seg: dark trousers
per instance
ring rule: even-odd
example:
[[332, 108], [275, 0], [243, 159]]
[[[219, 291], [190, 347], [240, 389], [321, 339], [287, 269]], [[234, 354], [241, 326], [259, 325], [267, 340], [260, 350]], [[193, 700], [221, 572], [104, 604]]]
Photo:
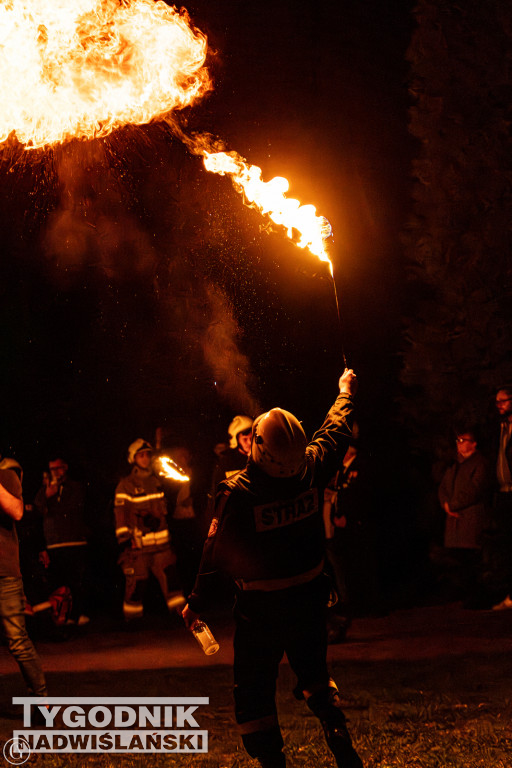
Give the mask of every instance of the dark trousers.
[[47, 693], [45, 679], [38, 656], [26, 630], [24, 614], [25, 600], [21, 578], [13, 577], [0, 577], [0, 621], [2, 632], [6, 639], [8, 648], [18, 665], [31, 695], [43, 696]]
[[[321, 720], [330, 746], [327, 725], [344, 729], [344, 718], [339, 706], [336, 686], [329, 676], [327, 665], [326, 605], [329, 594], [329, 580], [322, 576], [307, 584], [274, 592], [247, 591], [238, 595], [235, 610], [236, 627], [234, 641], [234, 683], [235, 713], [246, 751], [264, 766], [275, 768], [284, 764], [282, 753], [283, 742], [278, 722], [275, 698], [279, 663], [286, 652], [290, 666], [297, 677], [296, 696], [307, 700], [308, 705]], [[352, 755], [350, 740], [347, 735], [344, 747]]]
[[491, 529], [486, 533], [483, 543], [483, 566], [484, 582], [493, 595], [495, 599], [500, 600], [508, 594], [512, 597], [512, 492], [501, 492], [496, 494], [493, 512], [493, 519]]
[[176, 557], [172, 549], [168, 547], [161, 551], [154, 552], [141, 549], [126, 550], [121, 557], [120, 561], [125, 577], [125, 594], [123, 606], [123, 612], [126, 620], [139, 619], [143, 614], [145, 597], [149, 581], [150, 575], [154, 575], [158, 582], [169, 611], [177, 610], [183, 607], [185, 603], [182, 591], [178, 583], [176, 567]]

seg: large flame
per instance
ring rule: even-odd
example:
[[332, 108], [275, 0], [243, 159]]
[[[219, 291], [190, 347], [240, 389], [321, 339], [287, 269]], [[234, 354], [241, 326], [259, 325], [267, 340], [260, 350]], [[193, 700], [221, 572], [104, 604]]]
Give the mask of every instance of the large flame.
[[126, 124], [143, 124], [191, 104], [210, 88], [210, 80], [204, 64], [207, 48], [206, 36], [193, 28], [185, 11], [180, 12], [158, 0], [8, 0], [0, 0], [0, 80], [2, 87], [0, 118], [0, 143], [12, 134], [27, 148], [45, 147], [74, 137], [89, 138], [108, 135], [115, 127]]
[[[0, 144], [12, 135], [28, 149], [45, 147], [74, 138], [94, 138], [108, 135], [114, 128], [127, 124], [144, 124], [156, 119], [168, 119], [173, 111], [192, 104], [212, 86], [204, 64], [207, 50], [206, 36], [191, 26], [186, 10], [178, 11], [161, 0], [0, 0], [0, 81], [3, 85], [0, 115]], [[288, 235], [299, 247], [308, 249], [333, 270], [325, 246], [331, 227], [325, 218], [318, 216], [314, 207], [287, 197], [289, 182], [280, 176], [264, 183], [261, 168], [249, 164], [235, 152], [219, 152], [205, 135], [190, 137], [181, 134], [182, 139], [193, 153], [202, 156], [207, 171], [229, 176], [247, 203], [286, 229]]]
[[288, 237], [294, 241], [297, 246], [308, 249], [321, 260], [329, 264], [331, 275], [333, 274], [332, 264], [327, 254], [325, 243], [330, 234], [330, 224], [324, 217], [318, 216], [314, 205], [302, 205], [297, 199], [285, 197], [289, 187], [289, 181], [283, 177], [275, 177], [266, 183], [262, 179], [262, 171], [258, 166], [249, 164], [235, 152], [210, 152], [202, 150], [204, 164], [207, 170], [217, 174], [230, 176], [236, 190], [243, 194], [249, 205], [258, 209], [262, 214], [267, 215], [273, 222], [286, 228]]

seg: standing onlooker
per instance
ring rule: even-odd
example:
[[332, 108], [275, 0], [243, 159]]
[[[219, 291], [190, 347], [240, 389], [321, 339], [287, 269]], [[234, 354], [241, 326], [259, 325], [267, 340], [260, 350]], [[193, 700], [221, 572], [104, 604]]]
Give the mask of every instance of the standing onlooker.
[[185, 603], [183, 594], [177, 583], [176, 557], [170, 546], [170, 537], [167, 521], [167, 508], [161, 479], [154, 474], [152, 468], [153, 447], [140, 437], [128, 447], [128, 462], [133, 466], [130, 474], [118, 483], [115, 494], [116, 537], [122, 550], [119, 561], [125, 577], [125, 593], [123, 607], [124, 619], [128, 621], [143, 617], [144, 599], [151, 573], [157, 579], [169, 611], [181, 609]]
[[493, 590], [499, 601], [494, 606], [495, 610], [512, 609], [512, 438], [512, 385], [503, 385], [497, 390], [495, 403], [501, 419], [501, 425], [496, 466], [497, 490], [493, 511], [494, 543], [492, 547], [491, 562]]
[[13, 470], [0, 469], [0, 621], [2, 633], [5, 637], [8, 648], [18, 664], [30, 694], [37, 696], [47, 695], [46, 683], [39, 658], [26, 630], [24, 613], [25, 599], [19, 561], [19, 553], [15, 522], [23, 517], [23, 505], [21, 484]]
[[[177, 569], [180, 583], [187, 594], [192, 588], [201, 557], [203, 538], [200, 534], [198, 508], [196, 473], [191, 452], [186, 446], [178, 446], [169, 451], [170, 458], [183, 470], [189, 479], [185, 481], [175, 483], [177, 486], [169, 525], [172, 537], [172, 544], [177, 560]], [[165, 480], [168, 484], [172, 485], [173, 480]]]
[[476, 594], [480, 563], [482, 542], [482, 533], [488, 525], [490, 481], [488, 462], [478, 449], [475, 429], [461, 429], [456, 432], [456, 461], [446, 470], [441, 481], [438, 492], [439, 501], [446, 515], [444, 531], [444, 547], [437, 559], [443, 571], [441, 578], [444, 580], [445, 598], [469, 600], [469, 605]]
[[85, 624], [89, 621], [86, 608], [85, 587], [85, 577], [87, 566], [87, 530], [84, 511], [84, 492], [82, 484], [69, 478], [68, 473], [68, 464], [58, 456], [48, 461], [49, 474], [43, 475], [43, 485], [35, 497], [34, 505], [42, 517], [45, 547], [40, 556], [44, 566], [49, 568], [50, 578], [54, 587], [68, 586], [71, 591], [72, 603], [68, 623]]
[[245, 415], [236, 415], [228, 426], [229, 445], [221, 444], [216, 450], [218, 460], [215, 466], [211, 484], [208, 523], [213, 515], [215, 498], [218, 484], [232, 475], [246, 467], [251, 447], [251, 439], [253, 419]]
[[326, 530], [326, 550], [328, 563], [336, 586], [338, 601], [331, 609], [329, 617], [329, 642], [339, 642], [343, 640], [353, 617], [382, 612], [382, 602], [378, 574], [374, 530], [369, 495], [367, 463], [359, 445], [359, 427], [354, 421], [352, 438], [336, 475], [326, 491], [324, 499], [324, 519]]

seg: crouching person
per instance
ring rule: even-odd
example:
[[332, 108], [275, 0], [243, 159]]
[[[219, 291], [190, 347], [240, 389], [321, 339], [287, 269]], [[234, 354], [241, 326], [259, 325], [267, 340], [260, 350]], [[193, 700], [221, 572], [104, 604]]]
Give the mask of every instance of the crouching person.
[[265, 768], [284, 768], [283, 742], [278, 721], [275, 698], [279, 663], [285, 653], [297, 678], [296, 697], [303, 698], [322, 724], [327, 741], [339, 768], [362, 768], [362, 763], [352, 745], [341, 708], [338, 690], [327, 669], [326, 612], [330, 586], [324, 574], [324, 534], [321, 503], [325, 486], [334, 473], [349, 445], [353, 413], [352, 397], [358, 387], [353, 370], [346, 370], [339, 382], [340, 393], [320, 429], [309, 444], [301, 425], [291, 413], [275, 407], [254, 421], [250, 457], [246, 468], [219, 484], [214, 517], [204, 547], [200, 569], [194, 588], [183, 611], [184, 622], [190, 627], [211, 602], [215, 571], [224, 570], [236, 584], [234, 656], [234, 692], [236, 716], [246, 751]]

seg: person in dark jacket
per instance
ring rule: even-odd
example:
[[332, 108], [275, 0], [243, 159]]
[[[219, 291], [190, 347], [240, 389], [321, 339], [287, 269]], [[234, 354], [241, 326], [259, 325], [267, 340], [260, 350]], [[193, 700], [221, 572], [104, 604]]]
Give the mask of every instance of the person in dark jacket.
[[72, 604], [68, 622], [74, 624], [82, 625], [89, 622], [88, 611], [86, 607], [85, 580], [88, 553], [87, 528], [85, 517], [85, 496], [82, 484], [68, 477], [68, 465], [65, 460], [58, 456], [48, 462], [49, 474], [45, 474], [42, 486], [35, 497], [34, 505], [41, 517], [44, 536], [44, 547], [41, 551], [40, 558], [44, 566], [49, 569], [51, 581], [55, 589], [65, 585], [71, 590]]
[[362, 763], [352, 745], [341, 708], [338, 690], [328, 671], [326, 659], [327, 645], [326, 614], [331, 584], [323, 573], [325, 541], [322, 514], [322, 503], [325, 486], [334, 474], [350, 441], [356, 378], [352, 370], [346, 370], [339, 382], [340, 393], [320, 429], [309, 444], [298, 420], [289, 412], [275, 407], [254, 421], [250, 456], [246, 469], [219, 484], [215, 510], [194, 589], [183, 612], [186, 625], [190, 628], [211, 602], [215, 571], [221, 570], [228, 574], [236, 585], [234, 656], [235, 711], [245, 749], [264, 768], [284, 768], [285, 760], [275, 701], [276, 685], [279, 663], [285, 653], [298, 681], [294, 695], [305, 700], [314, 714], [321, 720], [326, 738], [340, 768], [362, 768]]
[[496, 407], [501, 421], [499, 438], [496, 455], [496, 491], [492, 513], [493, 518], [492, 523], [493, 531], [489, 549], [489, 565], [491, 589], [494, 599], [493, 610], [512, 610], [512, 451], [512, 384], [504, 384], [497, 389], [495, 401]]
[[251, 447], [253, 418], [245, 415], [235, 415], [228, 428], [229, 440], [229, 445], [222, 443], [216, 446], [215, 451], [217, 457], [212, 476], [207, 513], [207, 521], [206, 532], [213, 517], [215, 509], [215, 502], [218, 484], [246, 467]]
[[457, 451], [456, 461], [446, 470], [441, 481], [438, 492], [439, 502], [445, 513], [444, 544], [444, 552], [445, 578], [452, 582], [450, 597], [454, 599], [470, 599], [477, 586], [483, 532], [489, 524], [489, 499], [491, 482], [488, 462], [478, 449], [475, 431], [471, 429], [457, 431], [455, 439]]

